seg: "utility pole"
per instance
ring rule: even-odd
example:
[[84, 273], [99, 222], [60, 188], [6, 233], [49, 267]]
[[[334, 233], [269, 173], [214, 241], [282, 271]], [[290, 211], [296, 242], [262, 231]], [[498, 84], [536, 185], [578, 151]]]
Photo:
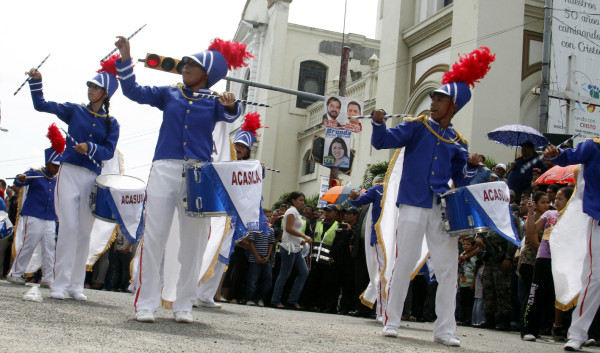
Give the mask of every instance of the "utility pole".
[[553, 0], [545, 0], [543, 40], [542, 72], [542, 78], [540, 90], [540, 104], [539, 127], [540, 133], [547, 133], [548, 129], [549, 94], [550, 70], [551, 45], [552, 37], [552, 12]]

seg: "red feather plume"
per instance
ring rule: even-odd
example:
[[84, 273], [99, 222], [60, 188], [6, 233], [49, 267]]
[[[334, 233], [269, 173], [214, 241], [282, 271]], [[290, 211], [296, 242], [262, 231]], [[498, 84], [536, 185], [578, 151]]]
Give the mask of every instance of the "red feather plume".
[[227, 63], [229, 70], [234, 70], [239, 68], [249, 66], [244, 60], [251, 58], [256, 58], [252, 54], [246, 51], [246, 44], [238, 42], [225, 41], [219, 38], [216, 38], [211, 41], [211, 45], [209, 46], [208, 50], [216, 50], [220, 52], [224, 57]]
[[451, 71], [446, 72], [443, 76], [442, 84], [461, 81], [466, 83], [471, 87], [487, 74], [490, 69], [490, 63], [495, 61], [495, 54], [491, 54], [489, 47], [482, 47], [476, 49], [469, 54], [460, 57], [459, 61], [453, 65]]
[[241, 127], [241, 130], [248, 131], [252, 133], [254, 135], [258, 137], [261, 135], [257, 135], [256, 131], [260, 128], [264, 127], [265, 126], [261, 126], [260, 120], [260, 116], [258, 113], [255, 112], [251, 113], [245, 114], [244, 123]]
[[115, 75], [113, 76], [117, 76], [116, 61], [117, 60], [121, 58], [119, 54], [116, 54], [111, 56], [107, 59], [101, 62], [100, 63], [101, 67], [102, 68], [97, 71], [98, 73], [102, 72], [106, 72]]
[[49, 126], [47, 135], [46, 135], [49, 139], [51, 143], [51, 147], [58, 153], [63, 153], [65, 149], [66, 141], [64, 137], [62, 135], [58, 127], [57, 127], [54, 123]]

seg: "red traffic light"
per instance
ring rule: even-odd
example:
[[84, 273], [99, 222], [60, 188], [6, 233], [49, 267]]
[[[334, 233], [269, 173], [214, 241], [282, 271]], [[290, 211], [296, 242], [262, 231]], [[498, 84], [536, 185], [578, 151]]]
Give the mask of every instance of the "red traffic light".
[[145, 67], [147, 67], [163, 71], [174, 73], [182, 73], [183, 69], [183, 61], [169, 57], [160, 56], [156, 54], [147, 54], [145, 61]]
[[149, 54], [147, 57], [145, 62], [149, 67], [154, 68], [155, 68], [159, 65], [161, 60], [159, 56], [155, 54]]

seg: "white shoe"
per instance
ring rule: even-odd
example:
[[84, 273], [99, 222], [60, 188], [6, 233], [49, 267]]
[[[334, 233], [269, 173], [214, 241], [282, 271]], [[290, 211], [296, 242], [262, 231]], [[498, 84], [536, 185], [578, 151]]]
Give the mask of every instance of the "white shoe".
[[258, 300], [257, 305], [259, 307], [264, 307], [265, 305], [263, 300]]
[[40, 283], [40, 287], [43, 288], [49, 288], [51, 287], [51, 283], [53, 282], [49, 282], [43, 281]]
[[251, 306], [256, 306], [256, 303], [253, 301], [248, 301], [247, 300], [246, 305]]
[[155, 320], [153, 312], [148, 310], [138, 310], [136, 313], [136, 321], [140, 322], [153, 323], [155, 322]]
[[536, 341], [536, 337], [534, 335], [530, 334], [525, 334], [522, 338], [523, 341], [527, 341], [534, 342]]
[[88, 298], [83, 293], [77, 292], [69, 292], [69, 297], [70, 297], [75, 300], [82, 301], [87, 301]]
[[458, 347], [460, 347], [460, 340], [453, 335], [451, 334], [447, 334], [442, 336], [436, 337], [434, 337], [434, 342], [443, 344], [447, 346]]
[[65, 299], [65, 295], [64, 292], [52, 292], [51, 290], [51, 298], [60, 300], [64, 300]]
[[376, 322], [383, 324], [383, 316], [376, 316]]
[[193, 323], [194, 319], [192, 313], [188, 311], [180, 311], [178, 312], [174, 312], [175, 321], [177, 322], [184, 323]]
[[588, 339], [588, 341], [587, 339], [583, 345], [585, 347], [592, 346], [596, 346], [598, 345], [596, 340], [594, 339]]
[[205, 301], [198, 299], [197, 299], [193, 306], [196, 307], [216, 308], [221, 308], [222, 306], [223, 305], [213, 302], [209, 301]]
[[397, 337], [399, 336], [398, 332], [398, 328], [391, 326], [384, 326], [382, 333], [383, 336], [386, 337]]
[[26, 282], [26, 280], [21, 277], [13, 276], [12, 274], [7, 276], [7, 281], [10, 283], [18, 285], [24, 285]]
[[571, 339], [569, 339], [567, 343], [563, 347], [565, 351], [577, 351], [581, 350], [581, 345], [582, 347], [583, 342], [577, 340]]

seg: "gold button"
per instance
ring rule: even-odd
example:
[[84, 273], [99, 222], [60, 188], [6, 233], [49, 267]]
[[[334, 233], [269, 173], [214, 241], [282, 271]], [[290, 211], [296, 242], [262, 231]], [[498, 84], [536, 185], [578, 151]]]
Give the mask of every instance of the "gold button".
[[187, 142], [183, 142], [183, 145], [186, 146], [187, 144]]
[[194, 103], [191, 101], [188, 102], [190, 105]]
[[91, 126], [95, 127], [97, 125], [95, 123]]
[[437, 145], [440, 145], [440, 142], [438, 140]]
[[437, 160], [437, 156], [435, 156], [434, 159]]
[[183, 127], [186, 129], [188, 129], [188, 126], [186, 125]]
[[49, 190], [50, 191], [52, 191], [51, 187]]
[[190, 112], [190, 110], [187, 110], [186, 113], [189, 114]]
[[92, 137], [92, 134], [89, 134], [89, 137]]
[[436, 174], [434, 173], [436, 172], [432, 171], [432, 175]]

